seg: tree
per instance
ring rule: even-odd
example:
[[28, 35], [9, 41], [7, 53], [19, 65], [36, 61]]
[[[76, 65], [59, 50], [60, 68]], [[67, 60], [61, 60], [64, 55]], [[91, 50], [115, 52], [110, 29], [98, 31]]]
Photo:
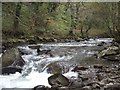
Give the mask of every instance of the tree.
[[18, 31], [19, 23], [20, 13], [22, 5], [21, 1], [20, 3], [19, 1], [16, 5], [15, 15], [14, 19], [13, 30], [15, 30], [15, 32]]

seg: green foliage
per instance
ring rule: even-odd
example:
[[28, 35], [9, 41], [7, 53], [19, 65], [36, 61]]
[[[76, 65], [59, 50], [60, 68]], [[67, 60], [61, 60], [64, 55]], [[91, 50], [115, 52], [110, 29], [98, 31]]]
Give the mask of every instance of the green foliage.
[[[84, 37], [86, 38], [87, 37], [96, 35], [110, 31], [112, 31], [111, 35], [112, 34], [115, 34], [112, 32], [115, 32], [117, 28], [117, 18], [118, 17], [117, 10], [117, 3], [94, 3], [96, 2], [90, 3], [83, 3], [81, 2], [77, 3], [68, 2], [70, 3], [46, 2], [24, 2], [20, 3], [14, 2], [12, 3], [6, 2], [1, 4], [3, 8], [2, 11], [2, 21], [3, 37], [16, 37], [18, 38], [22, 36], [31, 36], [35, 35], [37, 36], [52, 35], [50, 36], [54, 35], [63, 37], [68, 35], [68, 34], [72, 33], [71, 35], [75, 36]], [[17, 29], [14, 28], [17, 27]]]

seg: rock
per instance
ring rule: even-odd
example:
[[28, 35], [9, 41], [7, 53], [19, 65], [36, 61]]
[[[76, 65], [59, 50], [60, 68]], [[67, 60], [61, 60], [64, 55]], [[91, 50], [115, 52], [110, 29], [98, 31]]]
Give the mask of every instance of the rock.
[[22, 69], [23, 68], [13, 67], [9, 66], [11, 67], [3, 67], [1, 71], [2, 71], [2, 74], [7, 74], [7, 75], [16, 73], [17, 72], [21, 73]]
[[32, 90], [50, 90], [50, 88], [43, 85], [37, 85], [39, 86], [35, 86]]
[[28, 42], [30, 44], [36, 44], [36, 41], [33, 39], [27, 39], [26, 42]]
[[57, 74], [55, 73], [63, 74], [68, 72], [69, 70], [69, 65], [67, 63], [63, 62], [55, 62], [50, 64], [45, 68], [47, 68], [47, 72], [51, 74]]
[[43, 55], [43, 54], [51, 56], [49, 57], [54, 57], [54, 56], [51, 50], [49, 49], [45, 50], [47, 49], [43, 50], [45, 49], [42, 50], [38, 48], [37, 51], [38, 55]]
[[71, 88], [79, 88], [83, 87], [83, 84], [81, 79], [79, 78], [75, 79], [70, 79], [71, 82], [69, 86]]
[[103, 46], [107, 43], [104, 42], [102, 42], [97, 45], [98, 46]]
[[113, 80], [109, 78], [106, 78], [102, 80], [98, 83], [101, 85], [110, 84], [108, 83], [113, 82]]
[[79, 66], [77, 66], [71, 71], [75, 71], [74, 72], [81, 70], [83, 71], [89, 68], [87, 68], [87, 67], [78, 65]]
[[82, 41], [84, 39], [80, 38], [76, 38], [75, 41], [78, 42]]
[[21, 59], [20, 54], [17, 48], [13, 48], [6, 50], [6, 52], [4, 52], [4, 53], [1, 58], [2, 58], [2, 67], [4, 67], [12, 65], [12, 64], [16, 59], [16, 61]]
[[32, 49], [37, 49], [43, 47], [40, 45], [29, 45], [28, 47]]
[[21, 56], [18, 58], [18, 59], [13, 62], [11, 66], [16, 67], [23, 67], [26, 63]]
[[39, 36], [36, 36], [35, 39], [36, 40], [40, 42], [44, 41], [43, 40], [43, 38]]
[[97, 57], [100, 58], [104, 58], [102, 57], [113, 55], [117, 55], [119, 51], [119, 47], [115, 46], [111, 46], [107, 48], [108, 49], [103, 50], [99, 53], [98, 53]]
[[58, 40], [54, 38], [51, 40], [54, 42], [58, 42]]
[[18, 39], [17, 42], [20, 43], [24, 43], [27, 42], [23, 39]]
[[110, 61], [120, 61], [120, 53], [119, 55], [115, 55], [105, 56], [104, 59], [106, 59]]
[[48, 78], [48, 82], [51, 86], [55, 87], [64, 86], [69, 86], [70, 82], [68, 78], [67, 78], [61, 74], [55, 74], [53, 75]]
[[100, 64], [94, 64], [93, 67], [95, 68], [102, 69], [104, 67]]
[[107, 84], [104, 88], [104, 90], [120, 90], [120, 84]]

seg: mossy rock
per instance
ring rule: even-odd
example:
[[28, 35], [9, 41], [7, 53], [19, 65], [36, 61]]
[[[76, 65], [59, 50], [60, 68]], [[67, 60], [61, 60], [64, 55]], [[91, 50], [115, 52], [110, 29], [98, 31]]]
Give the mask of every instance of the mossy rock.
[[20, 57], [20, 56], [19, 52], [17, 48], [13, 48], [6, 50], [5, 53], [4, 52], [1, 58], [2, 58], [2, 67], [4, 67], [12, 65], [12, 64], [14, 61], [19, 59]]
[[47, 72], [51, 74], [55, 74], [58, 73], [63, 74], [68, 72], [69, 70], [69, 65], [64, 62], [56, 62], [49, 64], [47, 67]]
[[57, 86], [59, 87], [60, 86], [68, 86], [70, 84], [70, 80], [68, 78], [61, 74], [55, 74], [51, 76], [48, 78], [48, 83], [52, 86], [58, 87]]

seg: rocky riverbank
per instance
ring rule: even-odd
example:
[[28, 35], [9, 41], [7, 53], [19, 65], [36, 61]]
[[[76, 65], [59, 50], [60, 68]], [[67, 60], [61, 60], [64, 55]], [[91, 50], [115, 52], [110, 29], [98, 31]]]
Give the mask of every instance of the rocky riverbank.
[[119, 90], [120, 88], [120, 63], [119, 65], [105, 66], [104, 66], [100, 64], [94, 64], [96, 65], [87, 66], [83, 66], [79, 65], [73, 68], [72, 72], [76, 72], [78, 73], [78, 77], [77, 78], [73, 77], [72, 78], [68, 78], [61, 74], [55, 74], [49, 77], [48, 80], [48, 81], [51, 86], [51, 87], [52, 88], [41, 85], [35, 86], [33, 90]]
[[66, 42], [77, 41], [78, 42], [82, 40], [86, 40], [87, 39], [83, 39], [78, 37], [73, 37], [69, 36], [65, 37], [56, 37], [58, 36], [52, 37], [47, 37], [33, 36], [28, 36], [30, 37], [25, 37], [17, 38], [11, 39], [13, 38], [10, 39], [6, 38], [8, 39], [3, 39], [1, 43], [2, 45], [1, 52], [6, 49], [20, 45], [29, 44], [43, 43], [47, 43], [51, 42], [55, 43], [62, 42]]

